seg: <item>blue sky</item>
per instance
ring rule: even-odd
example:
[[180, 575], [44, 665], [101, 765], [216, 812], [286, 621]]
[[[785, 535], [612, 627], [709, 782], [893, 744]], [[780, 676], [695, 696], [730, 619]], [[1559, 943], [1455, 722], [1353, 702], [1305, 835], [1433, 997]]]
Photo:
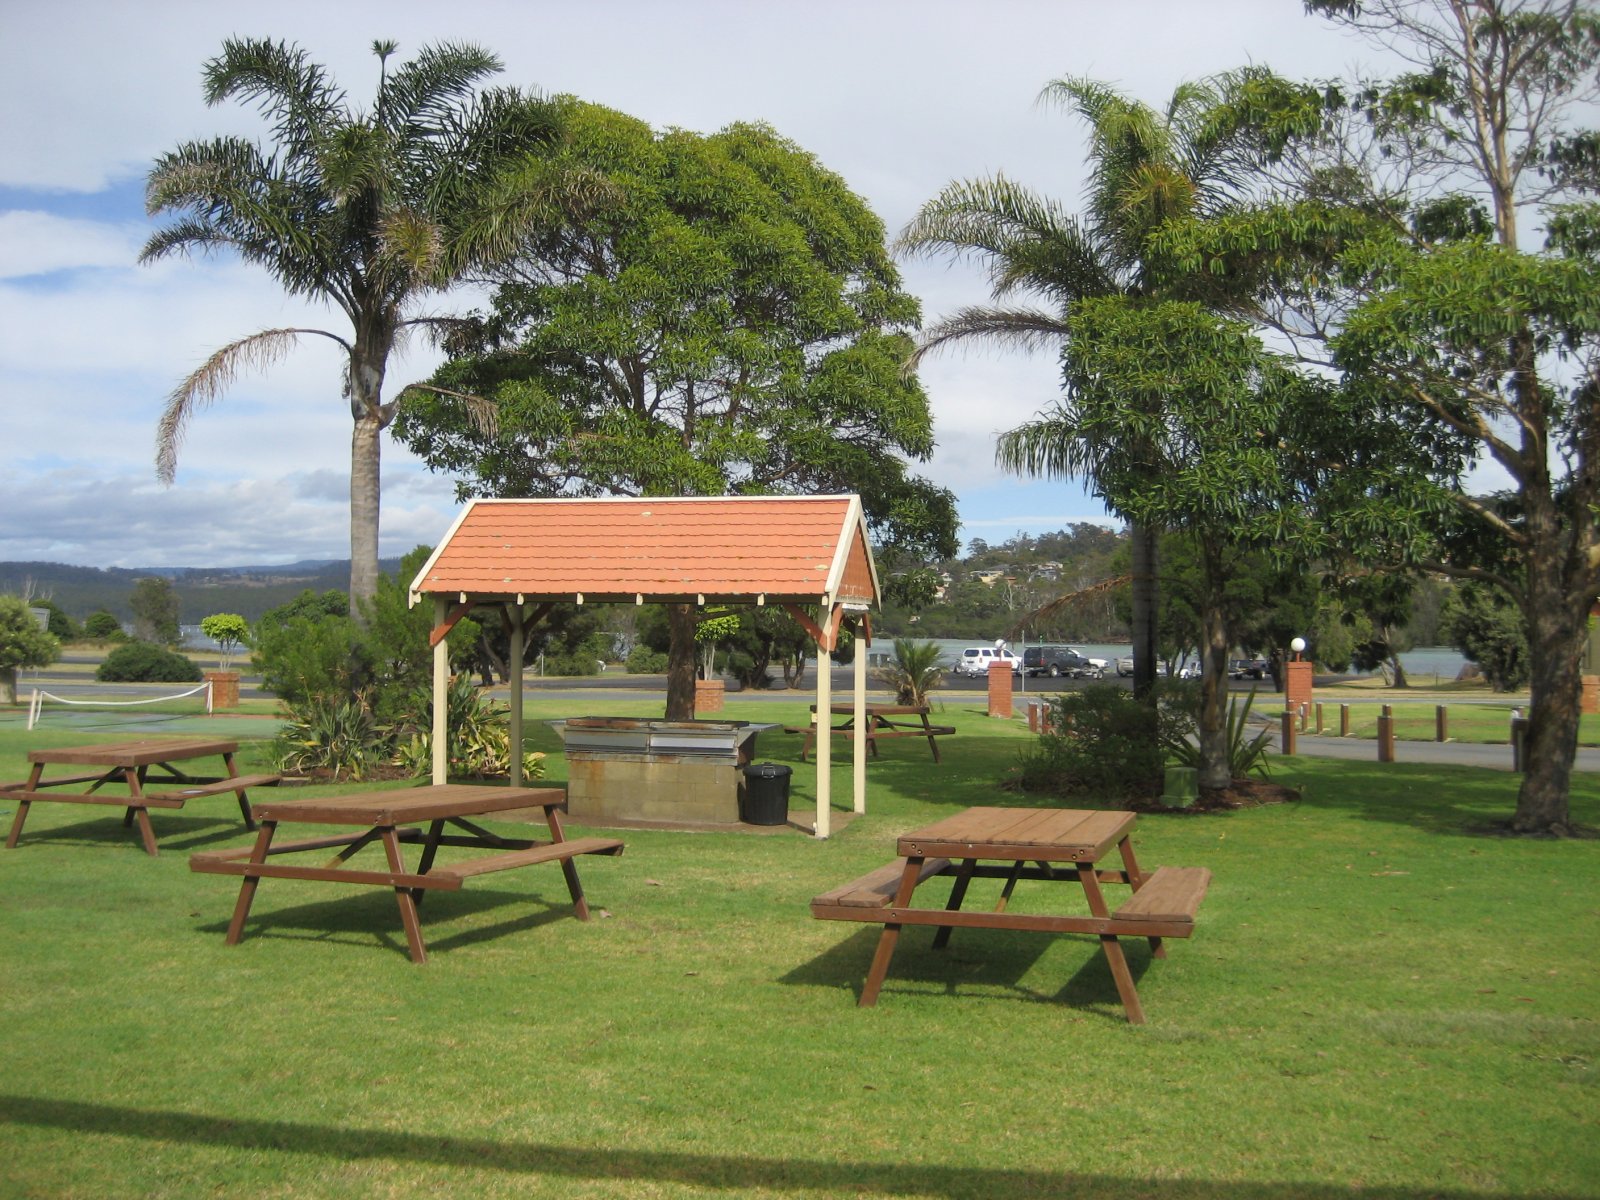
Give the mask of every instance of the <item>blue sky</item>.
[[[208, 110], [200, 96], [200, 66], [231, 35], [298, 41], [359, 101], [375, 84], [374, 38], [396, 38], [403, 58], [430, 42], [459, 39], [487, 46], [506, 62], [505, 82], [602, 102], [658, 125], [710, 131], [737, 120], [765, 120], [815, 154], [870, 202], [892, 235], [948, 181], [1000, 171], [1071, 204], [1082, 193], [1082, 131], [1070, 117], [1034, 104], [1042, 85], [1066, 74], [1102, 78], [1156, 104], [1180, 81], [1256, 61], [1300, 77], [1344, 74], [1360, 48], [1289, 0], [1130, 1], [1119, 5], [1074, 0], [721, 2], [717, 0], [523, 0], [513, 3], [233, 3], [0, 0], [5, 37], [0, 56], [0, 338], [0, 444], [6, 448], [7, 502], [0, 509], [0, 557], [110, 566], [270, 563], [347, 556], [349, 422], [332, 349], [308, 343], [269, 374], [243, 378], [191, 425], [172, 488], [154, 478], [154, 429], [168, 391], [217, 347], [255, 330], [291, 324], [336, 327], [337, 316], [285, 299], [266, 275], [227, 259], [134, 263], [153, 226], [143, 213], [143, 176], [155, 156], [189, 138], [263, 132], [252, 112], [234, 105]], [[1106, 514], [1075, 484], [1019, 482], [993, 467], [994, 434], [1027, 420], [1056, 394], [1053, 360], [976, 351], [939, 356], [922, 373], [935, 416], [938, 451], [920, 470], [959, 496], [964, 541], [1042, 532]], [[382, 553], [395, 555], [442, 536], [456, 512], [452, 480], [429, 474], [397, 446], [385, 443]], [[987, 296], [983, 276], [970, 268], [918, 262], [901, 265], [929, 320]], [[436, 357], [418, 347], [390, 366], [390, 389], [430, 373]], [[464, 308], [469, 299], [443, 297], [433, 309]]]

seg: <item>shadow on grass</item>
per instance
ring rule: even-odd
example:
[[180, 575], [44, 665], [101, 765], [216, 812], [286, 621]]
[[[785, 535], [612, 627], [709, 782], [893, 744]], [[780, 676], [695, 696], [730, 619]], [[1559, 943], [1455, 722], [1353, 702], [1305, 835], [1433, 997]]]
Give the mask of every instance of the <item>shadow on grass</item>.
[[[921, 1195], [937, 1197], [1021, 1196], [1113, 1200], [1169, 1196], [1205, 1200], [1485, 1200], [1516, 1200], [1518, 1193], [1443, 1188], [1353, 1187], [1296, 1181], [1264, 1182], [1166, 1180], [943, 1164], [726, 1155], [594, 1145], [581, 1146], [462, 1137], [419, 1130], [404, 1133], [382, 1128], [346, 1128], [302, 1122], [244, 1118], [218, 1113], [199, 1114], [0, 1094], [0, 1119], [13, 1125], [59, 1130], [70, 1135], [97, 1135], [252, 1154], [284, 1152], [345, 1162], [370, 1161], [507, 1173], [585, 1182], [652, 1183], [706, 1190], [784, 1193], [803, 1190], [839, 1195]], [[1541, 1192], [1545, 1200], [1577, 1200], [1568, 1196]]]
[[[1067, 934], [1043, 935], [1005, 930], [957, 929], [945, 949], [932, 948], [932, 927], [907, 927], [902, 931], [879, 1001], [892, 1003], [897, 994], [945, 994], [949, 996], [1057, 1004], [1097, 1013], [1121, 1023], [1126, 1017], [1107, 963], [1094, 938]], [[865, 922], [855, 933], [779, 979], [784, 984], [831, 988], [848, 987], [858, 999], [883, 927]], [[1048, 991], [1023, 983], [1054, 938], [1064, 939], [1082, 952], [1080, 965], [1059, 989]], [[1145, 941], [1128, 938], [1121, 941], [1136, 984], [1148, 969], [1153, 958]]]
[[[264, 890], [258, 893], [243, 933], [243, 941], [257, 938], [293, 941], [332, 942], [408, 956], [409, 951], [392, 888], [375, 888], [368, 892], [262, 911]], [[558, 899], [518, 892], [475, 890], [470, 893], [433, 894], [418, 910], [424, 940], [430, 956], [575, 918], [569, 896], [557, 875]], [[536, 907], [487, 924], [452, 931], [449, 924], [499, 909], [523, 908]], [[221, 936], [227, 932], [228, 918], [195, 926], [202, 933]]]
[[[1385, 764], [1344, 760], [1301, 758], [1291, 767], [1273, 772], [1303, 789], [1303, 802], [1324, 809], [1341, 809], [1362, 820], [1400, 825], [1428, 833], [1480, 837], [1507, 837], [1507, 823], [1515, 810], [1520, 776], [1477, 767], [1436, 764]], [[1575, 773], [1570, 800], [1572, 821], [1592, 825], [1600, 815], [1593, 788]]]
[[[67, 824], [52, 824], [38, 820], [44, 803], [36, 803], [19, 838], [18, 847], [34, 843], [58, 843], [80, 845], [128, 844], [144, 852], [138, 829], [134, 824], [124, 825], [123, 807], [107, 805], [102, 812]], [[252, 837], [235, 810], [233, 817], [173, 818], [166, 810], [150, 809], [150, 818], [158, 849], [164, 851], [183, 852]]]

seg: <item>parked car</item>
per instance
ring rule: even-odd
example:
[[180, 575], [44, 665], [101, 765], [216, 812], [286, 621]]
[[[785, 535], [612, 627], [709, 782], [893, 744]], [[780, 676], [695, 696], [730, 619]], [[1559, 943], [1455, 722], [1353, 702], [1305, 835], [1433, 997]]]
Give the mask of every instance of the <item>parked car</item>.
[[972, 677], [986, 677], [991, 663], [998, 661], [1005, 661], [1010, 663], [1015, 674], [1020, 674], [1022, 669], [1022, 660], [1013, 652], [1008, 649], [997, 649], [993, 647], [966, 647], [953, 668], [956, 674]]
[[1269, 673], [1270, 665], [1266, 659], [1235, 659], [1230, 662], [1229, 677], [1233, 679], [1248, 679], [1259, 680], [1263, 678]]
[[1088, 658], [1070, 646], [1053, 644], [1043, 644], [1024, 648], [1022, 658], [1022, 671], [1029, 677], [1043, 675], [1078, 678], [1093, 675], [1098, 677], [1099, 671]]
[[1132, 655], [1117, 657], [1115, 665], [1116, 672], [1119, 677], [1127, 677], [1132, 675], [1134, 670], [1134, 661]]

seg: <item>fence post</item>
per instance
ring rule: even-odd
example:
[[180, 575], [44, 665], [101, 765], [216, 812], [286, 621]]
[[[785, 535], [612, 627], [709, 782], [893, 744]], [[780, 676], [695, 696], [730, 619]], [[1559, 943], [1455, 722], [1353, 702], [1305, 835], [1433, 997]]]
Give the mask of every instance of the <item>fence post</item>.
[[1449, 741], [1448, 724], [1448, 708], [1444, 705], [1437, 705], [1436, 710], [1436, 741], [1443, 743]]
[[1281, 719], [1281, 733], [1280, 752], [1285, 755], [1292, 755], [1296, 753], [1296, 732], [1293, 712], [1285, 710]]
[[1340, 737], [1348, 737], [1350, 730], [1350, 706], [1347, 702], [1340, 705]]
[[1298, 707], [1298, 728], [1300, 732], [1305, 732], [1308, 726], [1309, 704], [1306, 702], [1301, 702]]
[[1324, 734], [1324, 709], [1323, 702], [1318, 701], [1315, 706], [1315, 732], [1319, 735]]
[[[1377, 725], [1378, 739], [1378, 762], [1393, 763], [1395, 758], [1394, 718], [1389, 711], [1385, 711], [1378, 719]], [[1386, 710], [1390, 707], [1385, 705]]]

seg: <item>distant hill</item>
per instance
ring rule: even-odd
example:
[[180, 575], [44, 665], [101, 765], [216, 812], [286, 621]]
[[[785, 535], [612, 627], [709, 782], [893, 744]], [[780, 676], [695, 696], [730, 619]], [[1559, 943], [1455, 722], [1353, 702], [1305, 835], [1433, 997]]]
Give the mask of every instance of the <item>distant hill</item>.
[[[346, 590], [349, 577], [349, 560], [307, 560], [295, 563], [264, 566], [98, 568], [46, 562], [0, 561], [0, 593], [20, 594], [26, 591], [36, 598], [49, 598], [79, 622], [102, 607], [124, 621], [133, 619], [127, 602], [137, 579], [157, 575], [171, 580], [180, 600], [180, 621], [190, 625], [215, 612], [233, 612], [253, 622], [264, 612], [293, 598], [303, 591]], [[399, 567], [400, 558], [380, 560], [380, 570], [392, 573]]]

